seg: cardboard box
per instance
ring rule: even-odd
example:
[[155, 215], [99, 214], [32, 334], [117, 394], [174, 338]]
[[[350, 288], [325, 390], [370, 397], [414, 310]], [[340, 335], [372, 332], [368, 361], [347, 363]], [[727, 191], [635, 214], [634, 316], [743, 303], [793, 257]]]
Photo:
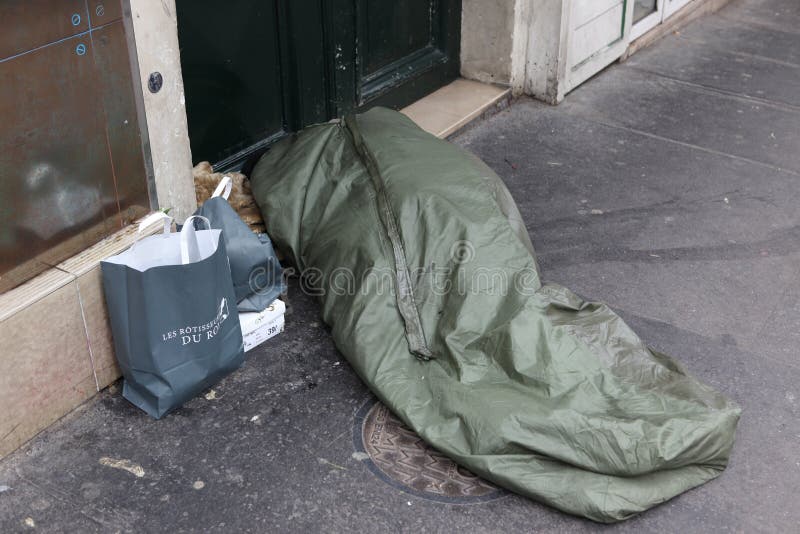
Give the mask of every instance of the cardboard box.
[[242, 331], [245, 353], [258, 345], [284, 331], [284, 323], [285, 303], [277, 299], [264, 310], [260, 312], [239, 313], [239, 317]]

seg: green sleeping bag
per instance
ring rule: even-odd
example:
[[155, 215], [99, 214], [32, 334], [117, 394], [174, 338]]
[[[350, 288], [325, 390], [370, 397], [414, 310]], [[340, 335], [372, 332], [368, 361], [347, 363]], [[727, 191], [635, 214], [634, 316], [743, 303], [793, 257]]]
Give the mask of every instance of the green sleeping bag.
[[678, 362], [648, 348], [618, 316], [602, 303], [585, 301], [565, 288], [540, 281], [534, 251], [516, 206], [499, 178], [474, 156], [428, 134], [398, 112], [377, 108], [339, 122], [312, 126], [276, 144], [255, 166], [251, 178], [253, 193], [264, 216], [269, 234], [299, 270], [305, 271], [320, 294], [324, 321], [329, 324], [337, 347], [381, 401], [432, 446], [476, 474], [506, 488], [569, 513], [606, 523], [625, 519], [719, 475], [728, 463], [740, 410], [732, 401], [690, 376]]

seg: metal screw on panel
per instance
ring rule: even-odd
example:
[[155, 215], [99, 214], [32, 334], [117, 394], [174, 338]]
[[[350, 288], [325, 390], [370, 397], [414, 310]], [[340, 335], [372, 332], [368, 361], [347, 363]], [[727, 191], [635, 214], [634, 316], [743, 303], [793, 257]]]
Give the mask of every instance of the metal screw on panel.
[[151, 93], [157, 93], [161, 88], [163, 84], [163, 78], [160, 72], [154, 72], [150, 74], [148, 81], [148, 87]]
[[71, 17], [71, 21], [73, 26], [77, 26], [81, 23], [81, 18], [80, 14], [76, 13], [73, 13]]
[[98, 4], [95, 11], [98, 17], [99, 16], [103, 16], [104, 14], [104, 8], [103, 4]]
[[77, 45], [75, 51], [77, 55], [81, 56], [85, 55], [87, 50], [85, 45], [82, 43]]

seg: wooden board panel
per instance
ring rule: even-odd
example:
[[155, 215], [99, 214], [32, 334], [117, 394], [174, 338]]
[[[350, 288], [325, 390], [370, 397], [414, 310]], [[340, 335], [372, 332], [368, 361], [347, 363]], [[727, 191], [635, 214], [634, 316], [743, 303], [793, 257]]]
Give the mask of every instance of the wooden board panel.
[[[133, 81], [131, 72], [123, 23], [118, 19], [92, 32], [92, 48], [96, 69], [97, 89], [102, 105], [106, 139], [112, 164], [114, 191], [107, 194], [116, 196], [117, 205], [108, 216], [119, 213], [118, 222], [114, 225], [117, 229], [141, 217], [150, 211], [147, 183], [143, 174], [144, 169], [141, 132], [135, 102], [132, 96]], [[111, 16], [106, 11], [103, 16]]]
[[[0, 33], [0, 48], [14, 54], [0, 58], [0, 114], [6, 126], [0, 132], [0, 292], [6, 291], [108, 235], [150, 208], [142, 142], [135, 105], [134, 86], [119, 0], [107, 0], [96, 17], [109, 20], [96, 29], [90, 23], [86, 1], [32, 0], [0, 2], [0, 15], [12, 21], [6, 32]], [[11, 50], [8, 46], [9, 35], [21, 37]]]
[[[90, 245], [110, 229], [98, 226], [116, 206], [112, 169], [96, 84], [89, 36], [77, 36], [1, 63], [0, 73], [4, 82], [0, 87], [0, 113], [6, 124], [15, 125], [0, 133], [0, 197], [3, 207], [0, 216], [0, 274], [51, 249], [75, 233], [90, 229], [99, 234], [89, 235], [64, 257]], [[84, 55], [77, 54], [77, 47], [84, 47]], [[44, 262], [51, 263], [54, 258], [46, 258]]]
[[55, 2], [51, 0], [3, 0], [0, 4], [0, 19], [2, 26], [0, 33], [0, 59], [87, 31], [89, 27], [89, 20], [86, 10], [85, 0], [59, 0]]

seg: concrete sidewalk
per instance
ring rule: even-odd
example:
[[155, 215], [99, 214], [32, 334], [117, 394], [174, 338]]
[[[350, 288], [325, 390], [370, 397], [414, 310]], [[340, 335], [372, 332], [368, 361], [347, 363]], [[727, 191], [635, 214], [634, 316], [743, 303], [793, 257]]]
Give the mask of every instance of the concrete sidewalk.
[[[800, 5], [796, 0], [735, 0], [715, 16], [707, 17], [598, 75], [554, 108], [525, 99], [453, 139], [481, 157], [505, 179], [527, 222], [545, 278], [612, 305], [651, 346], [678, 357], [699, 378], [737, 400], [744, 410], [730, 467], [721, 477], [625, 523], [602, 527], [485, 485], [454, 469], [385, 417], [336, 349], [312, 299], [292, 286], [286, 332], [252, 353], [244, 367], [207, 394], [160, 421], [153, 421], [122, 399], [118, 388], [111, 388], [0, 463], [0, 532], [125, 532], [428, 531], [443, 532], [560, 531], [701, 532], [796, 532], [800, 521], [800, 235]], [[375, 436], [375, 421], [393, 433], [397, 447], [377, 454], [364, 437]]]

